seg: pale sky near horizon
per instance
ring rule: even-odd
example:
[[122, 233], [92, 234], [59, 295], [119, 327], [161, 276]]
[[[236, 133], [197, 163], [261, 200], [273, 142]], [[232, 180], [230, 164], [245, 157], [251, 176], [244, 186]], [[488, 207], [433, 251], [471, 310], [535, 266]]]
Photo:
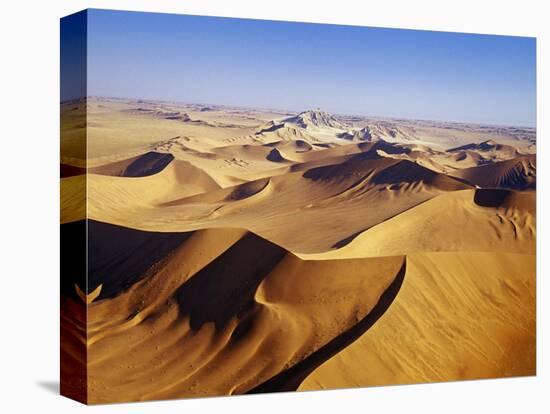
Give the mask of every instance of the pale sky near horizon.
[[536, 46], [534, 38], [390, 29], [162, 14], [91, 10], [88, 14], [88, 95], [151, 99], [294, 110], [299, 111], [318, 107], [331, 113], [526, 126], [536, 126]]

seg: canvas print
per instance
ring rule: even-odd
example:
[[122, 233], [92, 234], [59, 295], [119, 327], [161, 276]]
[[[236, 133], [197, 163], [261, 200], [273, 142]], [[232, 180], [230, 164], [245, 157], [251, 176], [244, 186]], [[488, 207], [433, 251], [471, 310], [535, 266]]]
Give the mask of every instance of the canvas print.
[[422, 383], [536, 375], [536, 42], [535, 38], [88, 9], [61, 19], [61, 394], [88, 404]]

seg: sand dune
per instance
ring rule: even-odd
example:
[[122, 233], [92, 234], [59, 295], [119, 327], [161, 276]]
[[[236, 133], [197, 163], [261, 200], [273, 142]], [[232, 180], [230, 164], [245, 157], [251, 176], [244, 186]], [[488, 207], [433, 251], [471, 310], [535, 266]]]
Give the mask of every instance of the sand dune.
[[521, 155], [517, 149], [517, 148], [511, 145], [501, 144], [493, 140], [489, 140], [479, 143], [472, 143], [446, 150], [449, 152], [461, 153], [465, 151], [480, 153], [486, 158], [501, 159], [509, 159]]
[[[111, 203], [117, 199], [126, 203], [126, 208], [149, 205], [166, 197], [185, 197], [219, 189], [220, 185], [206, 172], [185, 161], [173, 160], [161, 171], [152, 175], [147, 175], [140, 177], [122, 177], [94, 174], [88, 174], [88, 191], [91, 195], [96, 190], [111, 188], [111, 192], [105, 191], [104, 196], [114, 197], [111, 201], [102, 197], [103, 202], [107, 204]], [[125, 175], [126, 167], [120, 172]], [[105, 169], [111, 169], [111, 165], [107, 165]], [[139, 162], [139, 158], [131, 163]], [[102, 217], [98, 217], [98, 221], [102, 221]]]
[[[407, 149], [401, 153], [390, 156], [414, 160], [422, 165], [439, 172], [448, 173], [453, 176], [457, 176], [454, 172], [458, 170], [491, 164], [519, 157], [525, 154], [518, 149], [517, 143], [511, 144], [500, 144], [491, 139], [480, 143], [471, 143], [442, 151], [418, 143], [410, 144], [393, 144], [397, 147]], [[524, 152], [529, 150], [523, 148]]]
[[328, 361], [306, 378], [299, 389], [310, 390], [356, 386], [401, 384], [528, 375], [535, 375], [535, 292], [533, 275], [535, 271], [534, 255], [488, 253], [416, 253], [407, 257], [407, 272], [397, 299], [383, 317], [357, 341]]
[[536, 155], [526, 155], [517, 157], [510, 160], [500, 162], [484, 166], [470, 168], [453, 172], [453, 176], [459, 177], [481, 187], [487, 187], [508, 188], [520, 190], [533, 189], [536, 187]]
[[[136, 229], [162, 231], [187, 231], [210, 227], [246, 227], [294, 252], [310, 253], [328, 250], [343, 239], [364, 230], [431, 198], [443, 191], [450, 191], [469, 188], [466, 184], [408, 161], [359, 154], [340, 164], [314, 168], [303, 172], [295, 172], [208, 193], [190, 197], [181, 189], [184, 194], [180, 196], [174, 190], [166, 191], [166, 187], [154, 186], [160, 190], [146, 197], [142, 194], [144, 186], [149, 186], [154, 176], [141, 180], [90, 175], [88, 184], [89, 200], [88, 213], [90, 218]], [[233, 198], [232, 194], [246, 194]], [[339, 215], [339, 220], [333, 220], [334, 215]], [[168, 214], [171, 220], [164, 220]]]
[[[279, 374], [295, 384], [296, 373], [286, 371], [300, 361], [306, 361], [298, 377], [302, 378], [346, 344], [345, 338], [339, 345], [338, 337], [358, 325], [357, 336], [370, 326], [359, 325], [376, 307], [384, 293], [401, 273], [404, 263], [401, 257], [375, 259], [304, 262], [280, 247], [253, 234], [237, 230], [217, 229], [196, 232], [186, 238], [182, 245], [157, 265], [151, 275], [132, 285], [128, 290], [109, 300], [96, 300], [89, 305], [88, 363], [90, 379], [90, 402], [139, 400], [248, 392]], [[389, 307], [398, 290], [397, 284], [386, 296], [386, 303], [369, 320]], [[262, 252], [253, 260], [241, 260], [248, 251]], [[149, 386], [152, 381], [157, 385], [153, 389]], [[131, 236], [125, 241], [133, 243]]]
[[308, 259], [324, 259], [370, 257], [410, 254], [417, 252], [459, 252], [464, 251], [525, 253], [535, 254], [535, 199], [533, 193], [525, 193], [502, 190], [465, 190], [442, 194], [412, 208], [373, 227], [358, 235], [340, 249], [313, 255], [300, 255]]
[[305, 141], [299, 140], [294, 140], [290, 142], [286, 141], [277, 142], [270, 144], [265, 144], [266, 146], [275, 147], [282, 150], [290, 150], [294, 152], [301, 153], [308, 152], [312, 150], [313, 146]]
[[536, 133], [535, 129], [334, 115], [318, 110], [298, 112], [104, 98], [64, 103], [62, 110], [61, 199], [61, 242], [65, 257], [61, 264], [61, 330], [63, 371], [61, 387], [64, 394], [91, 403], [426, 382], [535, 374]]
[[160, 153], [151, 151], [144, 154], [126, 159], [88, 169], [90, 173], [115, 176], [128, 177], [141, 177], [153, 175], [163, 170], [166, 166], [172, 162], [174, 158], [172, 154], [166, 153]]

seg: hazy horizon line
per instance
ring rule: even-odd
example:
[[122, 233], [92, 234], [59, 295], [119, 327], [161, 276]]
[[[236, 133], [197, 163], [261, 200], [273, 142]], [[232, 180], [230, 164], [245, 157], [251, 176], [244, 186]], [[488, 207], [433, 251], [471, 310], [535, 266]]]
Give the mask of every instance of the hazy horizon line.
[[[139, 101], [178, 104], [197, 105], [208, 105], [232, 108], [250, 109], [279, 112], [293, 113], [297, 114], [315, 110], [319, 110], [335, 116], [373, 118], [398, 121], [400, 120], [407, 121], [434, 122], [483, 126], [530, 129], [536, 130], [536, 125], [504, 124], [485, 122], [486, 123], [452, 119], [439, 119], [417, 118], [395, 115], [379, 115], [360, 113], [345, 113], [328, 111], [319, 107], [311, 107], [308, 109], [299, 109], [283, 108], [259, 106], [251, 106], [243, 104], [233, 104], [195, 101], [186, 101], [157, 98], [130, 97], [120, 96], [90, 95], [85, 97], [87, 99], [94, 98], [120, 100], [132, 100]], [[60, 101], [61, 104], [76, 101], [81, 101], [84, 97], [79, 97]]]

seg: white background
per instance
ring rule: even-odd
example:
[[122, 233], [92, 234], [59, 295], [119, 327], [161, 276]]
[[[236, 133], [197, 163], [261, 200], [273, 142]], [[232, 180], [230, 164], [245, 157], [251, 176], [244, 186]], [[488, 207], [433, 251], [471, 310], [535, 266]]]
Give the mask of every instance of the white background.
[[[79, 1], [3, 1], [0, 16], [0, 289], [0, 409], [4, 413], [116, 412], [155, 413], [259, 411], [263, 413], [300, 412], [368, 412], [391, 413], [399, 411], [430, 413], [500, 412], [550, 412], [550, 369], [548, 365], [548, 312], [550, 299], [548, 293], [548, 220], [544, 218], [544, 207], [548, 207], [548, 168], [544, 163], [548, 149], [549, 79], [549, 12], [544, 10], [545, 1], [469, 1], [408, 0], [379, 2], [335, 0], [330, 2], [290, 0], [249, 1], [233, 0]], [[538, 52], [538, 243], [538, 377], [529, 378], [317, 392], [283, 394], [86, 407], [57, 395], [59, 354], [58, 329], [58, 242], [59, 192], [58, 181], [59, 17], [87, 7], [111, 8], [241, 17], [486, 33], [536, 36]]]

